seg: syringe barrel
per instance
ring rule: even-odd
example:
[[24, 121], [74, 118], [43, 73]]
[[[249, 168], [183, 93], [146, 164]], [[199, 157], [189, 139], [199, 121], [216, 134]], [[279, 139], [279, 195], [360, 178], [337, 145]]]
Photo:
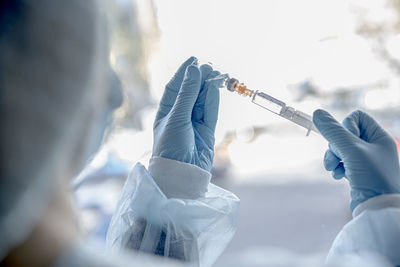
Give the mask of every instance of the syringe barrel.
[[279, 115], [301, 126], [305, 128], [309, 131], [319, 132], [316, 128], [313, 123], [312, 116], [309, 115], [305, 113], [295, 109], [289, 106], [288, 106], [284, 109], [283, 109]]
[[283, 102], [265, 93], [259, 91], [255, 91], [248, 89], [245, 85], [234, 78], [230, 78], [228, 74], [222, 74], [219, 78], [222, 82], [221, 86], [227, 89], [232, 92], [236, 92], [241, 95], [251, 97], [253, 103], [293, 122], [300, 126], [304, 127], [308, 130], [307, 135], [312, 131], [319, 133], [319, 132], [314, 125], [312, 120], [312, 116], [288, 106]]
[[262, 107], [276, 114], [280, 115], [280, 113], [284, 110], [286, 106], [285, 103], [267, 94], [262, 92], [256, 91], [253, 96], [252, 101], [253, 103]]

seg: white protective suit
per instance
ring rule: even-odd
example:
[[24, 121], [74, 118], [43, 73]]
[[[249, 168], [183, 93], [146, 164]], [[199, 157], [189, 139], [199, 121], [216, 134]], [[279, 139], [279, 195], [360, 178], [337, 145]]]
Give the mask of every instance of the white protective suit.
[[[107, 235], [107, 245], [115, 250], [126, 249], [134, 249], [150, 253], [192, 262], [197, 266], [211, 266], [232, 237], [235, 230], [239, 201], [235, 195], [209, 183], [210, 174], [193, 165], [162, 158], [154, 158], [150, 161], [149, 172], [140, 164], [136, 165], [127, 180]], [[332, 246], [326, 261], [326, 266], [371, 266], [371, 259], [383, 266], [395, 266], [400, 265], [400, 195], [383, 195], [371, 199], [359, 205], [353, 212], [353, 220], [346, 225], [338, 235]], [[205, 191], [208, 186], [208, 191], [201, 197], [194, 199], [190, 199], [190, 195]]]
[[400, 266], [400, 194], [390, 194], [374, 197], [360, 204], [353, 212], [353, 218], [350, 222], [346, 224], [336, 238], [331, 248], [327, 258], [327, 263], [333, 265], [347, 256], [359, 257], [361, 258], [367, 254], [374, 256], [382, 261], [382, 267], [385, 261], [391, 265], [387, 266]]

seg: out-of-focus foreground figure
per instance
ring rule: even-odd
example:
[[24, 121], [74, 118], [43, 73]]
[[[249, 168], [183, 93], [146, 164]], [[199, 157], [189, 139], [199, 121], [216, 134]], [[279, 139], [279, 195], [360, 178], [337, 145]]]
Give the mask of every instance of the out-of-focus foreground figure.
[[[155, 125], [155, 145], [149, 171], [139, 164], [134, 168], [126, 184], [108, 236], [111, 247], [118, 248], [118, 256], [102, 256], [102, 249], [95, 249], [81, 241], [81, 236], [70, 200], [69, 183], [82, 169], [89, 158], [100, 146], [105, 130], [112, 118], [112, 111], [122, 104], [122, 94], [116, 77], [109, 65], [108, 59], [109, 55], [105, 1], [18, 0], [0, 2], [0, 113], [2, 125], [1, 148], [0, 227], [0, 261], [4, 266], [161, 266], [159, 260], [149, 256], [138, 255], [122, 256], [120, 248], [129, 248], [207, 266], [212, 264], [233, 236], [238, 200], [234, 195], [210, 184], [214, 142], [214, 133], [218, 110], [218, 88], [204, 80], [210, 75], [219, 75], [209, 66], [198, 66], [197, 59], [191, 58], [185, 62], [167, 86]], [[195, 107], [197, 116], [192, 123], [191, 113]], [[168, 264], [164, 259], [162, 264]]]
[[75, 242], [78, 233], [67, 191], [69, 180], [81, 170], [90, 154], [96, 151], [102, 139], [104, 129], [111, 118], [112, 110], [119, 106], [122, 100], [122, 93], [111, 84], [111, 73], [108, 61], [107, 34], [104, 15], [96, 1], [18, 1], [1, 1], [0, 6], [0, 77], [1, 97], [0, 110], [2, 126], [1, 145], [0, 234], [0, 258], [5, 260], [5, 264], [23, 265], [27, 263], [35, 265], [48, 265], [54, 262], [61, 252]]

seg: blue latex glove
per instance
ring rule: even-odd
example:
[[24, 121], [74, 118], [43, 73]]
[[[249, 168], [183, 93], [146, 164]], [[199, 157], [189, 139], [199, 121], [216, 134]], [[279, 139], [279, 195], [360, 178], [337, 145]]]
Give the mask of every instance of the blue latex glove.
[[207, 65], [198, 66], [196, 58], [191, 57], [179, 68], [177, 72], [171, 80], [166, 86], [154, 124], [154, 137], [153, 156], [162, 157], [196, 165], [206, 171], [210, 171], [213, 163], [214, 134], [218, 115], [219, 99], [219, 82], [216, 80], [207, 80], [214, 78], [220, 74], [218, 71], [214, 71], [211, 66]]
[[321, 133], [329, 142], [329, 149], [325, 152], [324, 163], [325, 168], [330, 171], [335, 179], [347, 178], [351, 187], [351, 198], [350, 209], [353, 211], [356, 206], [370, 198], [383, 194], [400, 193], [400, 172], [398, 155], [396, 145], [392, 137], [372, 118], [367, 114], [361, 111], [356, 111], [347, 116], [341, 124], [334, 119], [328, 112], [321, 110], [315, 110], [313, 120], [315, 125]]

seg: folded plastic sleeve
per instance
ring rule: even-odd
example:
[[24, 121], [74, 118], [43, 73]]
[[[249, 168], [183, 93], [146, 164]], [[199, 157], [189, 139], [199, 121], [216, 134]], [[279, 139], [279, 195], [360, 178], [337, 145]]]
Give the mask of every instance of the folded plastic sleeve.
[[209, 182], [210, 174], [193, 165], [165, 159], [159, 158], [151, 160], [149, 169], [155, 178], [139, 162], [132, 170], [125, 183], [116, 209], [110, 224], [107, 235], [107, 247], [113, 250], [131, 249], [193, 263], [197, 266], [211, 266], [223, 251], [233, 236], [236, 229], [239, 200], [235, 195]]
[[205, 196], [212, 175], [208, 172], [195, 165], [190, 164], [174, 160], [158, 157], [153, 157], [150, 161], [149, 168], [149, 172], [152, 177], [162, 192], [169, 198], [173, 198], [196, 199]]

